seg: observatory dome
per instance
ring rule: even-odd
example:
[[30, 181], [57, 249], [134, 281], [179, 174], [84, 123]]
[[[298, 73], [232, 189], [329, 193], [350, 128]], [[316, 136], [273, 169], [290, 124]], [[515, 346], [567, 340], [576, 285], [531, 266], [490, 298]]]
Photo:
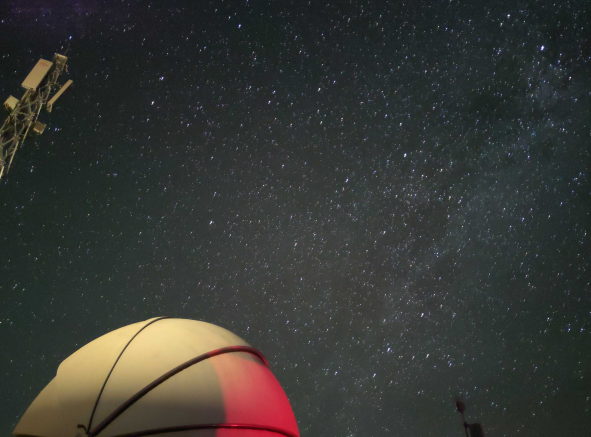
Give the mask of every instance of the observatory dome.
[[157, 318], [130, 325], [111, 332], [84, 346], [61, 363], [54, 378], [31, 404], [13, 432], [15, 436], [42, 437], [137, 437], [151, 435], [162, 437], [299, 437], [296, 421], [287, 397], [269, 368], [263, 355], [243, 340], [227, 330], [208, 323], [182, 319]]

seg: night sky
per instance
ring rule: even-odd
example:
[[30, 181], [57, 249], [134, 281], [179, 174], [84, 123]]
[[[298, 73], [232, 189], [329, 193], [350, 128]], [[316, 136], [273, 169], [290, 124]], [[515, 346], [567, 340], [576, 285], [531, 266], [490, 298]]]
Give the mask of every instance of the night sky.
[[8, 436], [29, 404], [53, 376], [60, 362], [87, 342], [118, 327], [162, 315], [208, 321], [231, 330], [264, 352], [292, 404], [302, 436], [464, 436], [453, 399], [460, 394], [466, 401], [468, 421], [482, 421], [487, 437], [588, 435], [591, 422], [591, 170], [591, 3], [587, 1], [429, 1], [183, 1], [21, 0], [0, 5], [0, 97], [22, 96], [21, 82], [40, 57], [50, 59], [69, 45], [69, 79], [75, 81], [50, 114], [43, 112], [39, 120], [49, 124], [42, 137], [27, 139], [0, 188], [1, 263], [0, 284], [0, 435]]

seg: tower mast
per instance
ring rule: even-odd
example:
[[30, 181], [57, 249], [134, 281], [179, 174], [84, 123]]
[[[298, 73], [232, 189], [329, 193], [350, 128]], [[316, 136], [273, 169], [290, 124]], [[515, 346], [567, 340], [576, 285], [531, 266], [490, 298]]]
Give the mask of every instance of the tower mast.
[[[0, 179], [6, 175], [14, 159], [16, 152], [22, 145], [26, 138], [31, 132], [37, 135], [44, 133], [45, 125], [37, 121], [41, 109], [45, 106], [50, 113], [53, 105], [59, 96], [71, 85], [72, 81], [68, 80], [64, 86], [60, 86], [57, 81], [62, 72], [67, 72], [67, 57], [56, 53], [52, 61], [40, 59], [21, 85], [26, 90], [22, 98], [18, 100], [11, 95], [5, 102], [4, 107], [10, 112], [0, 129]], [[48, 101], [50, 95], [54, 89], [60, 87], [56, 94]]]

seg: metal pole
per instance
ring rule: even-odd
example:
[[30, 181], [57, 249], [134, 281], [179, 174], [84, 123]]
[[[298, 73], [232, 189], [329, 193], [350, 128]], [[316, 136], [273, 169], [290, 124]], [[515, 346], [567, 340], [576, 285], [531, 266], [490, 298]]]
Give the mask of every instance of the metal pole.
[[468, 427], [464, 417], [464, 413], [463, 411], [461, 412], [462, 422], [465, 432], [465, 436], [468, 437]]
[[464, 403], [460, 398], [456, 398], [456, 405], [457, 411], [461, 413], [462, 423], [463, 426], [465, 431], [465, 436], [468, 437], [468, 427], [464, 417], [465, 405]]

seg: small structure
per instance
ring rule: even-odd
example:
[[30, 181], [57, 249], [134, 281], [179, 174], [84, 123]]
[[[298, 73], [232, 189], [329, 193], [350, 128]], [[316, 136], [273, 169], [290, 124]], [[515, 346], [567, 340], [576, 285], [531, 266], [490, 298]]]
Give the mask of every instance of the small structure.
[[460, 398], [456, 398], [456, 407], [457, 411], [461, 413], [462, 421], [464, 428], [466, 437], [484, 437], [484, 431], [482, 425], [479, 423], [468, 424], [465, 420], [464, 414], [465, 410], [465, 403]]
[[9, 96], [6, 101], [5, 100], [4, 106], [7, 111], [12, 112], [16, 107], [19, 101], [19, 100], [12, 96]]
[[44, 131], [46, 127], [46, 125], [37, 121], [33, 126], [33, 133], [37, 135], [41, 135]]
[[300, 437], [294, 415], [285, 393], [272, 373], [264, 356], [243, 340], [225, 329], [207, 323], [182, 319], [156, 318], [121, 328], [103, 336], [86, 345], [62, 362], [55, 377], [32, 403], [13, 432], [16, 437], [140, 437], [150, 435], [172, 437], [271, 437], [275, 436]]

